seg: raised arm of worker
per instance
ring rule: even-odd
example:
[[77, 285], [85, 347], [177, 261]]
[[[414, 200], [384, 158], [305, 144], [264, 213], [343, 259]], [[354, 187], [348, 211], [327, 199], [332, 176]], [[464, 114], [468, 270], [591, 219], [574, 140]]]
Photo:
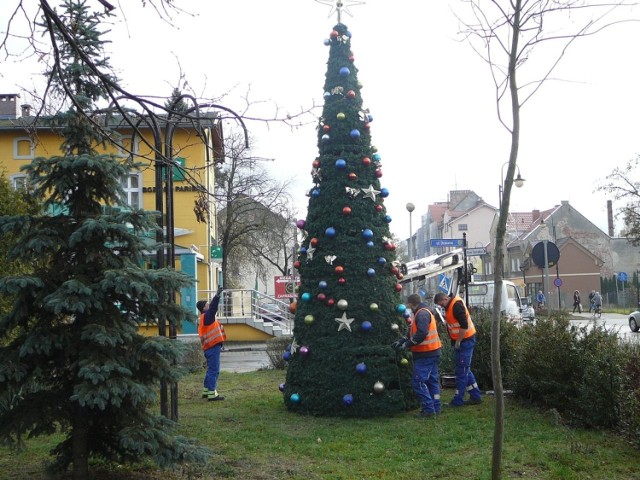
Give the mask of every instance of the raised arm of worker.
[[215, 321], [215, 317], [217, 313], [220, 299], [220, 296], [222, 292], [222, 287], [220, 287], [216, 293], [212, 298], [209, 303], [209, 307], [204, 313], [204, 325], [211, 325]]

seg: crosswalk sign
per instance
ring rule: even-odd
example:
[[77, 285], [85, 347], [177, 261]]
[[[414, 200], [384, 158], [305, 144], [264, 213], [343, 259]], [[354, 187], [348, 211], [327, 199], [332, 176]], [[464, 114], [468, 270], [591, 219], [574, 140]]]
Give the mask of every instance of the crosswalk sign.
[[443, 292], [448, 294], [450, 290], [451, 281], [452, 280], [444, 275], [446, 274], [439, 274], [438, 281], [438, 286], [439, 290]]

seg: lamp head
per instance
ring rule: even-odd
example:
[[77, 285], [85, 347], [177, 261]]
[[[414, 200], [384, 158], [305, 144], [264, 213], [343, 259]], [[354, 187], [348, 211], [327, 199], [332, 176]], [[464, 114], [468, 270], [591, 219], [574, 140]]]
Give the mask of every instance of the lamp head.
[[515, 186], [519, 188], [521, 188], [526, 180], [521, 177], [520, 173], [518, 173], [516, 178], [514, 181]]
[[410, 202], [406, 204], [406, 208], [409, 213], [413, 212], [415, 208], [415, 205], [412, 203]]

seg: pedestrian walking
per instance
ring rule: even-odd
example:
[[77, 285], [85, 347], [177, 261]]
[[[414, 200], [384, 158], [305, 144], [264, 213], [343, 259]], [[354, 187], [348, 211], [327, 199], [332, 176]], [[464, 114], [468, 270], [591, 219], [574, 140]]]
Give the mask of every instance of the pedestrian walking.
[[575, 290], [573, 296], [573, 313], [575, 313], [578, 309], [578, 313], [582, 313], [581, 299], [580, 294], [578, 290]]
[[[456, 390], [450, 406], [457, 407], [464, 405], [473, 405], [482, 403], [482, 397], [474, 375], [471, 370], [471, 362], [476, 339], [476, 331], [468, 309], [463, 300], [458, 296], [451, 297], [441, 293], [437, 293], [434, 298], [434, 303], [444, 309], [447, 328], [455, 353], [455, 364]], [[465, 401], [464, 396], [469, 391], [470, 398]]]

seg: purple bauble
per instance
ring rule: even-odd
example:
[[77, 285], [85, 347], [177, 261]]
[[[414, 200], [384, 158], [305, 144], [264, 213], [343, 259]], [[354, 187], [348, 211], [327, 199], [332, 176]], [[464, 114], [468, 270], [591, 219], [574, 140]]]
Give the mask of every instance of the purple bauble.
[[310, 352], [309, 353], [309, 348], [305, 346], [301, 346], [303, 347], [300, 347], [299, 352], [301, 356], [308, 356]]
[[285, 383], [280, 383], [278, 388], [280, 392], [284, 392], [285, 388]]
[[306, 225], [306, 221], [304, 219], [300, 219], [296, 221], [296, 224], [297, 228], [302, 229], [304, 229]]

